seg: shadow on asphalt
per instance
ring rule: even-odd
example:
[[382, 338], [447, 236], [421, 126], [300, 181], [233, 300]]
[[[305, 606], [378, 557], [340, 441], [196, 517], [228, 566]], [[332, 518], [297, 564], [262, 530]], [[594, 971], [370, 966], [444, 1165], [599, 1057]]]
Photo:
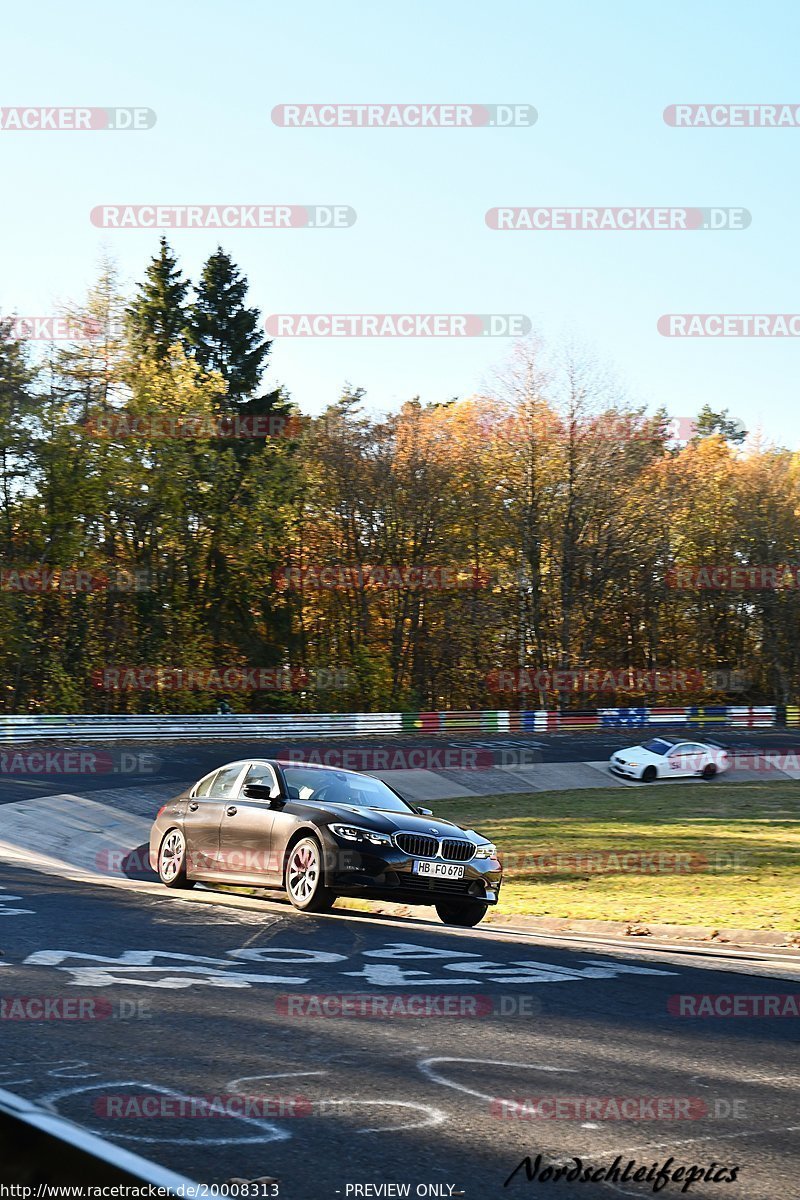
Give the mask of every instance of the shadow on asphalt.
[[149, 843], [143, 843], [125, 856], [120, 865], [121, 873], [130, 879], [151, 882], [158, 882], [158, 874], [149, 866]]

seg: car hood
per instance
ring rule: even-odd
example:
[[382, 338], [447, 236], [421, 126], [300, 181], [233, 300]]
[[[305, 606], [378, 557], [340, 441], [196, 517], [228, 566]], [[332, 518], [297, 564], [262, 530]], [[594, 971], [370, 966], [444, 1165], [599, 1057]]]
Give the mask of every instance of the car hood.
[[613, 757], [620, 759], [626, 763], [632, 761], [641, 764], [657, 764], [665, 762], [665, 756], [653, 752], [646, 749], [642, 746], [636, 746], [615, 751]]
[[[385, 833], [410, 832], [418, 834], [428, 834], [442, 838], [463, 836], [479, 844], [487, 840], [481, 835], [447, 820], [410, 813], [395, 812], [340, 804], [304, 803], [301, 812], [319, 814], [325, 824], [337, 822], [359, 825]], [[297, 805], [295, 810], [299, 815], [301, 806]]]

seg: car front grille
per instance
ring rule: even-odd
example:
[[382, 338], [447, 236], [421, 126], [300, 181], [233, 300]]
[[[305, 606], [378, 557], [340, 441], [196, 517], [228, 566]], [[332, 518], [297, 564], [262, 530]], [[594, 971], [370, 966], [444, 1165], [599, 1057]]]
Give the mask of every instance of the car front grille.
[[440, 840], [434, 837], [409, 833], [400, 833], [395, 836], [395, 843], [399, 849], [413, 857], [430, 858], [439, 857], [445, 861], [456, 862], [466, 862], [473, 858], [475, 851], [475, 846], [465, 839], [447, 838]]
[[405, 853], [415, 857], [425, 857], [430, 858], [435, 857], [438, 851], [439, 843], [437, 838], [409, 833], [398, 833], [395, 838], [395, 844]]
[[469, 860], [473, 857], [475, 850], [473, 844], [462, 839], [443, 839], [441, 846], [441, 856], [446, 860], [456, 862], [464, 862]]

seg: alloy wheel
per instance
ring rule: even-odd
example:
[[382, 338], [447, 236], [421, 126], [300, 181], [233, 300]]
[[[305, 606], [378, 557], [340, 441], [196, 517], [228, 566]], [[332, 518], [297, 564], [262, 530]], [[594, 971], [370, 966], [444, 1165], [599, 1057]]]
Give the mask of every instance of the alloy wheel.
[[313, 896], [319, 881], [319, 861], [313, 846], [309, 841], [304, 841], [293, 850], [290, 859], [287, 872], [288, 889], [293, 900], [298, 904], [302, 906], [306, 905]]
[[184, 866], [185, 854], [185, 842], [182, 834], [178, 829], [174, 829], [167, 834], [162, 844], [159, 859], [159, 873], [163, 882], [167, 884], [173, 883], [179, 876]]

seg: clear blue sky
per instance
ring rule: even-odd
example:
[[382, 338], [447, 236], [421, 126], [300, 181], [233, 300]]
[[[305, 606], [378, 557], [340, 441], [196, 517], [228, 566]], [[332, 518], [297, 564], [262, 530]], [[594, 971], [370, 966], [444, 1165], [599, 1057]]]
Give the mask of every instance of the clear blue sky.
[[[39, 315], [83, 294], [103, 249], [111, 250], [128, 282], [139, 277], [158, 240], [155, 231], [102, 231], [89, 224], [90, 209], [99, 203], [345, 203], [359, 212], [356, 226], [342, 231], [174, 231], [168, 235], [191, 276], [220, 239], [250, 278], [253, 302], [265, 312], [519, 312], [556, 337], [567, 330], [613, 364], [633, 395], [682, 416], [708, 402], [795, 446], [798, 340], [669, 340], [658, 335], [655, 321], [666, 312], [800, 312], [798, 169], [800, 129], [673, 129], [661, 120], [665, 105], [682, 101], [800, 102], [797, 66], [800, 10], [794, 2], [774, 3], [767, 11], [749, 3], [534, 2], [478, 3], [467, 0], [277, 4], [254, 0], [63, 4], [63, 0], [43, 0], [27, 9], [17, 4], [4, 15], [2, 105], [143, 105], [158, 112], [156, 128], [141, 133], [0, 132], [3, 172], [1, 309]], [[335, 399], [344, 380], [366, 387], [371, 404], [383, 410], [416, 393], [429, 401], [478, 391], [509, 351], [507, 340], [298, 340], [275, 342], [270, 373], [309, 412]], [[751, 210], [752, 226], [741, 233], [497, 233], [484, 226], [485, 210], [500, 205], [739, 205]], [[292, 101], [530, 102], [540, 115], [533, 128], [290, 130], [271, 124], [273, 105]]]

